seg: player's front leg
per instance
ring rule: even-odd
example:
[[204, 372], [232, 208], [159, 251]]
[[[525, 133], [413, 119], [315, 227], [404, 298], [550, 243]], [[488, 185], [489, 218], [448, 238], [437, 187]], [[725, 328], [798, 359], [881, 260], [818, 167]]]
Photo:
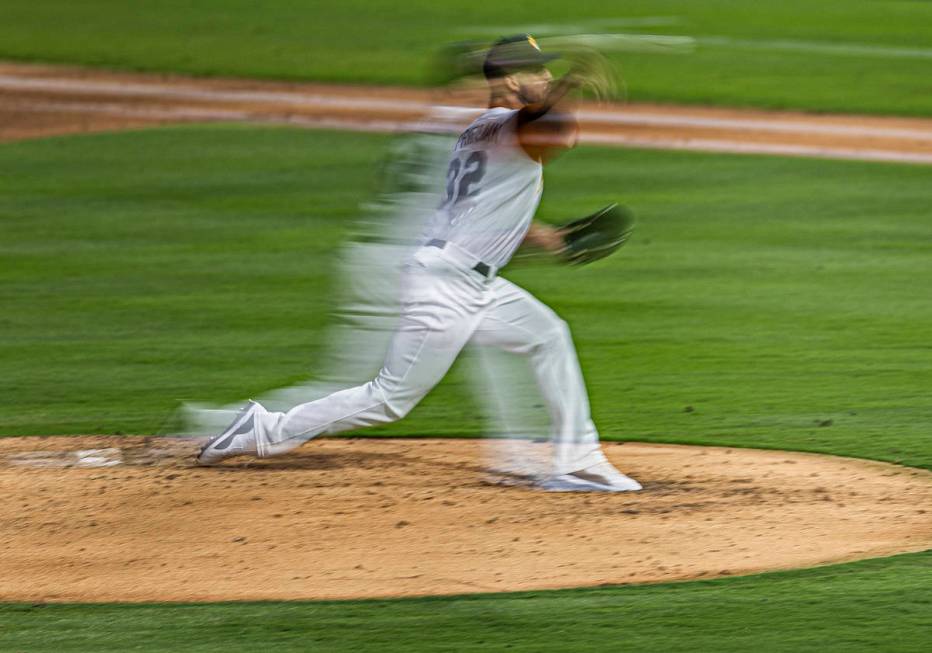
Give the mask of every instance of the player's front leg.
[[476, 331], [474, 339], [477, 344], [496, 347], [527, 356], [538, 386], [548, 407], [551, 418], [552, 471], [540, 484], [545, 489], [556, 491], [582, 490], [595, 491], [633, 491], [641, 489], [640, 485], [614, 468], [606, 459], [599, 444], [597, 431], [591, 419], [588, 396], [569, 328], [550, 308], [516, 285], [499, 278], [495, 287], [498, 299]]

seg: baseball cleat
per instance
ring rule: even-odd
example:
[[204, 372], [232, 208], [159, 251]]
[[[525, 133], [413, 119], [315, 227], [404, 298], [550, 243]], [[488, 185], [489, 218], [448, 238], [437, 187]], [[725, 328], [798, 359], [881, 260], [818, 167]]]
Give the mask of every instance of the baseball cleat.
[[578, 491], [622, 492], [637, 491], [642, 489], [641, 484], [620, 472], [607, 462], [602, 462], [585, 469], [570, 473], [554, 476], [541, 483], [541, 488], [548, 491], [559, 491], [563, 492]]
[[236, 416], [232, 422], [223, 432], [209, 439], [201, 449], [196, 458], [197, 465], [211, 465], [231, 457], [242, 455], [258, 455], [258, 432], [261, 427], [260, 420], [262, 416], [266, 411], [261, 405], [251, 399]]

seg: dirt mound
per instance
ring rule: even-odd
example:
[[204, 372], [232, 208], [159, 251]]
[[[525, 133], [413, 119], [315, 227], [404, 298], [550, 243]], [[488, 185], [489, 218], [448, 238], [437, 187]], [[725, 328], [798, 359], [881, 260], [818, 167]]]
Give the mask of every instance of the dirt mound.
[[807, 566], [932, 548], [932, 472], [866, 461], [786, 452], [644, 444], [605, 444], [609, 459], [645, 484], [643, 493], [614, 495], [546, 493], [518, 484], [502, 485], [483, 472], [481, 442], [461, 440], [328, 439], [316, 441], [287, 457], [204, 469], [191, 465], [195, 444], [182, 440], [130, 437], [0, 439], [0, 483], [7, 498], [0, 507], [0, 601], [195, 601], [382, 597], [552, 588], [692, 579]]

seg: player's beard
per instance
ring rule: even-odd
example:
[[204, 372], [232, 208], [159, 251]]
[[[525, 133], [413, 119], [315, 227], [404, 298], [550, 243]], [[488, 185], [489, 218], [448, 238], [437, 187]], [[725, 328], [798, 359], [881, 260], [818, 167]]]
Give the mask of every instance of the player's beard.
[[529, 85], [522, 85], [518, 90], [518, 96], [521, 103], [525, 105], [535, 104], [541, 102], [546, 98], [551, 84], [545, 84], [531, 86]]

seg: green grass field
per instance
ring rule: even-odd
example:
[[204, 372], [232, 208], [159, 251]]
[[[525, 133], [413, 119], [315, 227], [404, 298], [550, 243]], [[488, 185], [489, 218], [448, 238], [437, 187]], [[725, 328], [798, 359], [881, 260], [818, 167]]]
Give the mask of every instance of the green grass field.
[[[932, 310], [922, 289], [932, 285], [929, 171], [924, 167], [601, 149], [572, 152], [550, 169], [542, 215], [558, 221], [617, 197], [633, 207], [641, 219], [636, 236], [620, 256], [581, 270], [542, 265], [516, 269], [508, 275], [557, 308], [573, 327], [592, 396], [594, 416], [606, 438], [707, 443], [820, 451], [932, 466], [926, 427], [932, 417], [932, 355], [926, 334]], [[341, 235], [367, 194], [384, 137], [273, 129], [183, 128], [8, 144], [0, 148], [0, 163], [9, 172], [0, 182], [0, 217], [4, 225], [2, 288], [4, 307], [0, 388], [7, 400], [0, 434], [157, 433], [180, 400], [234, 401], [301, 378], [313, 369], [320, 331], [327, 319], [329, 276]], [[478, 434], [482, 425], [455, 375], [409, 419], [378, 432], [392, 434]]]
[[0, 58], [85, 64], [118, 68], [289, 79], [412, 84], [423, 84], [430, 56], [441, 45], [466, 39], [491, 40], [502, 34], [529, 31], [544, 36], [558, 28], [575, 33], [608, 33], [694, 37], [697, 46], [693, 53], [633, 52], [612, 55], [622, 68], [631, 99], [830, 111], [932, 115], [932, 3], [911, 1], [797, 0], [769, 3], [728, 0], [635, 0], [619, 3], [544, 0], [470, 4], [467, 12], [459, 2], [415, 0], [403, 3], [386, 0], [346, 0], [339, 2], [302, 2], [270, 0], [259, 5], [251, 0], [214, 0], [131, 3], [118, 1], [10, 0], [0, 10]]
[[[932, 285], [929, 170], [916, 166], [585, 148], [568, 155], [550, 169], [542, 216], [557, 221], [616, 196], [634, 208], [641, 219], [635, 237], [618, 256], [582, 270], [532, 265], [505, 273], [555, 307], [573, 326], [599, 426], [606, 438], [800, 449], [889, 460], [932, 469], [927, 426], [932, 416], [932, 351], [927, 336], [932, 314], [925, 289]], [[158, 431], [179, 400], [230, 401], [303, 377], [319, 353], [336, 246], [371, 186], [372, 167], [388, 140], [380, 136], [213, 125], [51, 139], [0, 145], [0, 258], [0, 390], [4, 397], [0, 425], [3, 434], [145, 433]], [[264, 645], [278, 650], [566, 650], [649, 650], [920, 651], [929, 648], [932, 558], [928, 553], [813, 570], [684, 584], [392, 601], [130, 606], [0, 606], [0, 651], [248, 651]], [[474, 435], [482, 428], [456, 373], [408, 419], [380, 433]]]
[[386, 601], [259, 603], [198, 605], [0, 605], [0, 648], [32, 653], [189, 651], [195, 653], [271, 650], [278, 652], [331, 651], [396, 651], [429, 652], [456, 651], [565, 652], [641, 651], [804, 652], [924, 652], [929, 646], [932, 570], [932, 555], [926, 553], [824, 568], [721, 580], [647, 586]]

